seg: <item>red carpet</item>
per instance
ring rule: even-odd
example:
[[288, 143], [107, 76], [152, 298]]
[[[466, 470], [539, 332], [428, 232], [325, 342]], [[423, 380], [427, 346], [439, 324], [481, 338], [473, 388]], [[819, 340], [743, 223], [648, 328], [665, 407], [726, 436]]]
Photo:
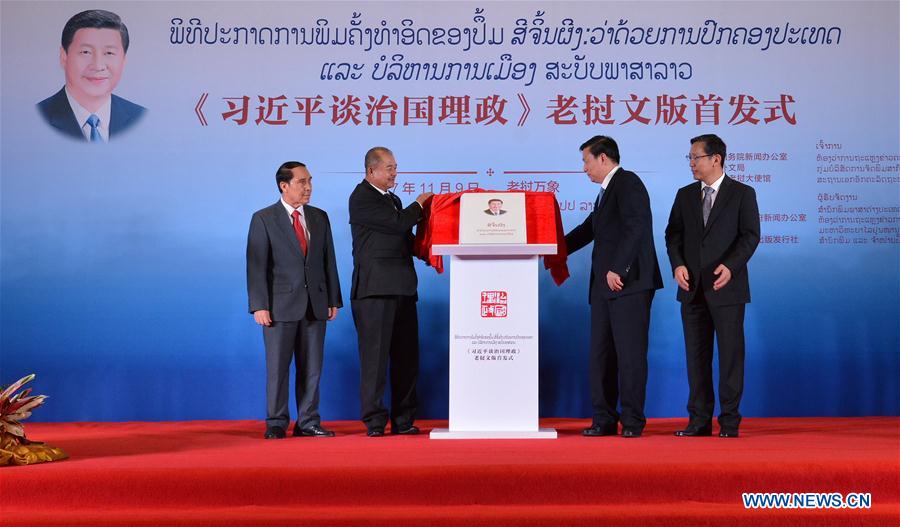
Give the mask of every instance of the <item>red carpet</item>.
[[[335, 438], [291, 438], [279, 441], [262, 441], [262, 422], [222, 421], [147, 423], [32, 423], [26, 427], [29, 437], [63, 447], [72, 459], [44, 465], [0, 468], [0, 524], [14, 526], [121, 525], [268, 525], [292, 522], [298, 525], [717, 525], [735, 521], [743, 525], [897, 525], [900, 520], [900, 419], [891, 417], [812, 419], [745, 419], [739, 439], [672, 437], [672, 432], [686, 424], [684, 419], [651, 419], [642, 439], [580, 437], [585, 420], [547, 419], [540, 424], [560, 430], [558, 440], [432, 441], [427, 436], [367, 438], [358, 422], [327, 422], [339, 435]], [[872, 493], [870, 509], [744, 509], [741, 492]], [[446, 422], [420, 421], [423, 432]]]

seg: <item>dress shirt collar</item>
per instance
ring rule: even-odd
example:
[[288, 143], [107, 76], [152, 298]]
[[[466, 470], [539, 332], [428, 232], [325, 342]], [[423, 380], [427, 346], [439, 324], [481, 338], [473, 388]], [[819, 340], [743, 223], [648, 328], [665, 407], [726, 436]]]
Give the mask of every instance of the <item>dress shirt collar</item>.
[[294, 210], [299, 210], [301, 217], [305, 219], [305, 215], [302, 204], [300, 207], [294, 207], [289, 204], [282, 199], [279, 200], [287, 212], [288, 215], [292, 218]]
[[601, 188], [606, 191], [609, 185], [611, 180], [616, 172], [620, 169], [620, 165], [616, 165], [606, 176], [601, 184]]
[[307, 220], [305, 209], [303, 205], [299, 207], [295, 208], [286, 202], [281, 198], [281, 203], [285, 209], [290, 219], [291, 224], [293, 224], [293, 212], [296, 210], [300, 210], [300, 215], [298, 219], [301, 226], [306, 234], [307, 239], [311, 238], [310, 237], [310, 232]]
[[65, 91], [69, 104], [73, 111], [76, 119], [86, 139], [90, 140], [90, 125], [86, 123], [92, 113], [98, 116], [100, 120], [98, 127], [101, 136], [104, 142], [108, 142], [109, 138], [109, 126], [111, 111], [111, 96], [107, 98], [106, 102], [95, 112], [90, 112], [78, 103], [76, 99], [71, 94], [66, 86]]
[[701, 195], [704, 188], [708, 187], [712, 187], [715, 195], [717, 195], [720, 187], [725, 176], [725, 172], [710, 185], [703, 183], [701, 185]]
[[367, 180], [366, 181], [367, 183], [380, 193], [380, 194], [385, 195], [389, 194], [391, 192], [383, 190], [377, 187]]

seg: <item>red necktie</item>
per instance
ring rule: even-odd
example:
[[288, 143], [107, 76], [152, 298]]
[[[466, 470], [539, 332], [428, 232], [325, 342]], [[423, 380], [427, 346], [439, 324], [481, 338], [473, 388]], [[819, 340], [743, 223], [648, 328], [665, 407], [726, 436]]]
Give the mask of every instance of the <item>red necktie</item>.
[[292, 224], [301, 249], [305, 257], [307, 254], [308, 248], [306, 236], [303, 228], [299, 220], [300, 214], [299, 210], [295, 210], [292, 215], [293, 220]]

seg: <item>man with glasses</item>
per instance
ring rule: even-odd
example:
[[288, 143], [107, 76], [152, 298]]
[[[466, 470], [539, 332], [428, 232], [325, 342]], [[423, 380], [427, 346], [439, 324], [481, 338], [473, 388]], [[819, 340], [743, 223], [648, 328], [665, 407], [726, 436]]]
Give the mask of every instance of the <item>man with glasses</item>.
[[743, 327], [745, 306], [750, 300], [747, 264], [760, 240], [760, 221], [754, 188], [729, 178], [724, 171], [726, 145], [717, 135], [708, 134], [692, 138], [690, 153], [687, 157], [695, 182], [680, 189], [674, 201], [665, 235], [667, 250], [675, 279], [679, 287], [677, 297], [681, 307], [690, 394], [688, 402], [689, 422], [686, 428], [675, 433], [679, 437], [711, 436], [715, 399], [712, 376], [713, 342], [715, 336], [719, 352], [719, 437], [738, 438], [741, 417], [739, 407], [743, 389], [745, 347]]
[[[644, 409], [648, 370], [647, 365], [648, 335], [651, 306], [655, 291], [663, 287], [652, 232], [652, 217], [648, 192], [636, 173], [620, 168], [618, 146], [611, 137], [597, 135], [580, 146], [584, 171], [591, 181], [601, 186], [594, 209], [582, 223], [565, 236], [568, 255], [593, 242], [592, 263], [589, 290], [589, 303], [591, 307], [591, 335], [589, 357], [589, 371], [593, 412], [592, 425], [583, 431], [583, 435], [591, 437], [617, 435], [620, 420], [624, 439], [641, 437], [646, 421]], [[621, 415], [617, 409], [621, 400]]]

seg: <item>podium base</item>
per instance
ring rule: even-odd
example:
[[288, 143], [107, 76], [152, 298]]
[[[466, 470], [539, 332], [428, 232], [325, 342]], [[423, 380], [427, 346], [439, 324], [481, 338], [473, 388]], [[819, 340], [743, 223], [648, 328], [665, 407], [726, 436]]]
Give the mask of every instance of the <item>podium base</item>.
[[455, 431], [448, 429], [433, 429], [430, 434], [430, 439], [557, 439], [557, 433], [555, 429], [551, 428], [541, 428], [537, 430], [521, 431]]

